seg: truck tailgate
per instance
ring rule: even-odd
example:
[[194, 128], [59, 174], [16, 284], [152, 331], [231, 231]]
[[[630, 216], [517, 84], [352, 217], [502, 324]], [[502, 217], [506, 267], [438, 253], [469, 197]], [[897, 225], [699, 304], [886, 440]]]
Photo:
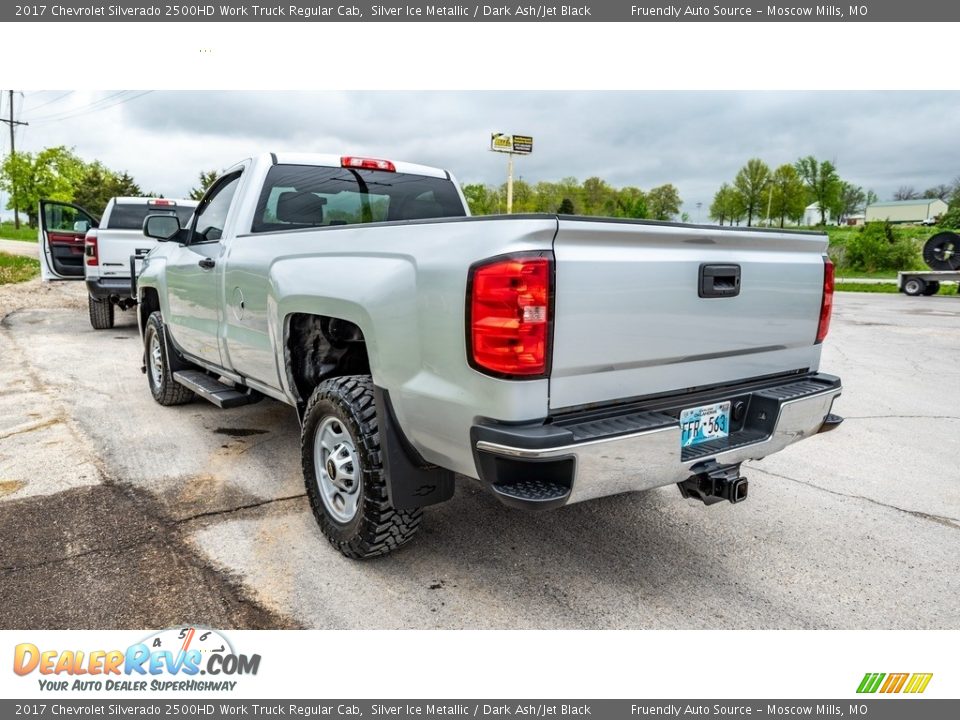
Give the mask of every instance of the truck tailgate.
[[156, 245], [155, 241], [147, 237], [139, 230], [113, 229], [101, 229], [98, 233], [98, 246], [100, 273], [101, 277], [130, 277], [130, 257], [135, 255], [142, 258]]
[[[604, 221], [561, 219], [554, 245], [556, 265], [553, 353], [550, 387], [550, 408], [560, 409], [729, 383], [802, 369], [817, 370], [821, 347], [815, 343], [821, 304], [827, 239], [823, 235]], [[721, 274], [739, 269], [739, 294], [720, 297], [700, 297], [701, 269], [719, 265]]]

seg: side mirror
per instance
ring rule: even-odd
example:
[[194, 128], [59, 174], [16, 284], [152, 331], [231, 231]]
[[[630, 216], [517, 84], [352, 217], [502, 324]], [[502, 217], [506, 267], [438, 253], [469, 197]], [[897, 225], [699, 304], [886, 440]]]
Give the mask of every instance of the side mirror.
[[81, 233], [86, 233], [90, 229], [91, 225], [89, 221], [84, 219], [85, 220], [79, 220], [74, 222], [73, 227], [73, 231]]
[[181, 229], [179, 218], [175, 215], [161, 215], [156, 214], [149, 215], [144, 219], [143, 230], [144, 235], [162, 242], [168, 241], [174, 237]]

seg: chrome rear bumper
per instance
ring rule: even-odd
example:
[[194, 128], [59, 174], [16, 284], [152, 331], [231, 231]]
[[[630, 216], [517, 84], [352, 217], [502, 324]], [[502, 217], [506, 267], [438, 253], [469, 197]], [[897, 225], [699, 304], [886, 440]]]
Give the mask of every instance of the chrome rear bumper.
[[[496, 429], [474, 433], [475, 455], [480, 476], [506, 504], [533, 509], [551, 507], [624, 492], [646, 490], [680, 482], [691, 476], [693, 468], [711, 459], [720, 465], [732, 465], [770, 455], [804, 438], [835, 427], [841, 420], [829, 412], [842, 390], [839, 378], [818, 373], [778, 385], [733, 394], [737, 402], [746, 403], [739, 429], [734, 429], [729, 438], [682, 450], [679, 422], [670, 409], [588, 419], [579, 424], [571, 422], [553, 427], [566, 429], [577, 441], [551, 445], [565, 434], [546, 430], [546, 426], [531, 427], [526, 435], [521, 428], [510, 428], [498, 434]], [[554, 489], [552, 502], [541, 486], [540, 498], [526, 503], [522, 492], [517, 498], [504, 497], [503, 490], [516, 483], [536, 481], [538, 477]], [[706, 403], [680, 400], [677, 409]], [[612, 433], [589, 438], [591, 432], [605, 428]], [[620, 433], [631, 421], [638, 429]], [[568, 488], [562, 499], [555, 496], [564, 485]], [[718, 393], [717, 401], [729, 397]]]

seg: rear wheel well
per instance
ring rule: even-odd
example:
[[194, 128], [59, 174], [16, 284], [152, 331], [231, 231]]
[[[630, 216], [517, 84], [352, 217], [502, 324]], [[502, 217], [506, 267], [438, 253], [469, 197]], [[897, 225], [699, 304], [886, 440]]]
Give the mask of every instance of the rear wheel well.
[[302, 413], [315, 388], [325, 379], [346, 375], [369, 375], [371, 371], [364, 337], [360, 327], [349, 321], [334, 317], [300, 313], [295, 313], [288, 316], [285, 324], [284, 357], [288, 383], [296, 397], [298, 410]]

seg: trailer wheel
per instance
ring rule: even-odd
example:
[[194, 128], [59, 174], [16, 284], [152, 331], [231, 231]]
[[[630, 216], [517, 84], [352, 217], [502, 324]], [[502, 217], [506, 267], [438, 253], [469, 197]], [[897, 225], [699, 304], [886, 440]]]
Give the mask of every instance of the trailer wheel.
[[939, 293], [940, 285], [939, 281], [928, 281], [924, 284], [926, 285], [922, 293], [925, 296], [931, 296]]
[[903, 292], [909, 296], [918, 296], [922, 295], [926, 287], [926, 283], [922, 278], [910, 277], [903, 284]]

